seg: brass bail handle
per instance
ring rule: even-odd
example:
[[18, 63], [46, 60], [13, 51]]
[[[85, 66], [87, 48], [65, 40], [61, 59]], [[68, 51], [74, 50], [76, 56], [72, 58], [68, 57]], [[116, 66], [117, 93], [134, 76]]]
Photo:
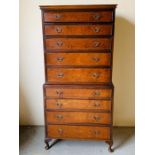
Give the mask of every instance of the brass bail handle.
[[55, 14], [55, 18], [58, 19], [59, 19], [63, 16], [60, 14]]
[[95, 91], [94, 93], [93, 91], [93, 96], [100, 96], [101, 93], [99, 91]]
[[96, 130], [95, 130], [92, 132], [96, 135], [100, 135], [100, 131]]
[[62, 62], [64, 59], [64, 57], [60, 57], [62, 56], [56, 58], [58, 62]]
[[56, 93], [59, 97], [62, 97], [63, 95], [63, 91], [59, 90], [57, 90]]
[[64, 77], [64, 73], [58, 73], [57, 76], [59, 78], [63, 78]]
[[97, 121], [99, 121], [101, 119], [100, 116], [93, 116], [93, 118]]
[[98, 57], [92, 57], [92, 60], [96, 62], [100, 61], [100, 58]]
[[61, 108], [63, 104], [61, 102], [57, 101], [56, 104], [59, 108]]
[[58, 41], [57, 43], [56, 41], [57, 46], [61, 47], [63, 44], [63, 42], [62, 41]]
[[91, 75], [95, 78], [99, 78], [100, 74], [98, 73], [94, 73]]
[[55, 118], [59, 119], [63, 119], [63, 115], [59, 114], [55, 116], [57, 117]]
[[100, 42], [96, 41], [93, 43], [94, 48], [95, 47], [99, 47], [100, 46]]
[[56, 27], [56, 31], [59, 33], [63, 32], [62, 31], [62, 28], [60, 27]]
[[98, 33], [99, 31], [100, 33], [100, 28], [99, 27], [95, 27], [94, 30], [94, 31]]
[[93, 18], [96, 20], [100, 19], [101, 15], [98, 13], [97, 13], [93, 15]]
[[100, 105], [100, 103], [96, 101], [95, 103], [94, 101], [94, 106], [97, 107], [101, 106]]
[[58, 131], [59, 134], [63, 134], [63, 129], [59, 128]]

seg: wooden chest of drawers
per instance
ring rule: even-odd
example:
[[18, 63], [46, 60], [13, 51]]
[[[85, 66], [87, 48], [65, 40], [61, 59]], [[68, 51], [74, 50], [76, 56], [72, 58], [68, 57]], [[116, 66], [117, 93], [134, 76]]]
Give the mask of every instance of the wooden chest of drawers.
[[45, 68], [45, 83], [43, 88], [44, 96], [45, 129], [45, 138], [46, 148], [48, 149], [53, 145], [48, 143], [53, 139], [80, 139], [99, 140], [103, 140], [109, 144], [109, 150], [113, 151], [111, 147], [113, 142], [112, 137], [112, 126], [113, 100], [114, 88], [112, 82], [112, 66], [114, 34], [115, 9], [116, 5], [75, 5], [71, 6], [40, 6], [42, 13], [43, 36]]

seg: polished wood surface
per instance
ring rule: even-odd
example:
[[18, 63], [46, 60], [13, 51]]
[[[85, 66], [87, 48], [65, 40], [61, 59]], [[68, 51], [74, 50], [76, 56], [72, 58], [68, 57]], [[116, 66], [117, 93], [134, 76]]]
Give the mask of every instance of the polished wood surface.
[[64, 10], [62, 11], [71, 10], [95, 10], [93, 11], [98, 10], [107, 10], [111, 9], [114, 10], [116, 8], [117, 4], [97, 4], [95, 5], [41, 5], [40, 8], [41, 10], [46, 11], [59, 11]]
[[70, 68], [47, 68], [47, 81], [51, 83], [79, 83], [77, 82], [85, 83], [106, 82], [110, 82], [111, 80], [111, 69], [103, 69], [90, 68], [92, 69], [85, 68], [81, 69], [77, 68], [74, 69]]
[[49, 98], [75, 98], [80, 99], [78, 98], [83, 99], [98, 99], [111, 98], [112, 96], [112, 88], [106, 89], [89, 89], [85, 88], [81, 89], [79, 88], [63, 88], [63, 85], [62, 87], [54, 88], [52, 86], [50, 87], [45, 88], [45, 96]]
[[80, 36], [87, 35], [91, 36], [89, 35], [112, 35], [113, 25], [111, 24], [107, 24], [103, 25], [99, 24], [83, 24], [77, 25], [73, 24], [67, 25], [57, 24], [53, 25], [53, 24], [51, 25], [47, 24], [47, 26], [46, 24], [44, 28], [45, 30], [45, 35], [55, 35], [59, 36], [64, 35], [70, 36], [75, 35]]
[[44, 95], [45, 135], [46, 150], [50, 148], [49, 141], [54, 138], [59, 139], [81, 139], [104, 140], [109, 144], [109, 150], [112, 151], [112, 134], [113, 112], [113, 102], [114, 88], [112, 83], [113, 53], [114, 39], [115, 11], [116, 5], [71, 5], [73, 6], [66, 5], [60, 6], [40, 6], [42, 13], [42, 20], [43, 38], [44, 52], [45, 74], [45, 83], [43, 87]]
[[50, 111], [46, 112], [47, 123], [54, 123], [58, 124], [69, 123], [85, 123], [85, 124], [90, 123], [94, 123], [98, 124], [96, 123], [103, 124], [110, 124], [111, 122], [111, 115], [108, 113], [103, 113], [81, 112], [54, 112], [56, 111], [48, 112]]
[[78, 139], [96, 139], [109, 140], [110, 138], [110, 127], [105, 127], [89, 126], [74, 126], [58, 125], [47, 125], [47, 129], [48, 137], [52, 138], [67, 139], [73, 139], [77, 138]]
[[110, 38], [88, 38], [90, 39], [86, 38], [47, 38], [49, 39], [45, 39], [45, 43], [47, 51], [48, 50], [73, 50], [71, 49], [78, 50], [87, 50], [91, 48], [91, 50], [97, 50], [95, 49], [99, 50], [100, 49], [111, 50], [112, 44], [112, 39]]
[[46, 105], [46, 109], [51, 110], [72, 110], [70, 111], [77, 110], [100, 110], [111, 111], [111, 100], [84, 100], [80, 99], [82, 100], [74, 99], [46, 99], [45, 103]]
[[71, 12], [44, 12], [44, 22], [112, 22], [113, 20], [113, 12], [111, 11], [106, 11], [90, 12], [79, 12], [71, 11], [73, 12], [69, 11]]
[[46, 56], [46, 63], [47, 65], [60, 66], [110, 66], [111, 64], [111, 53], [46, 53], [45, 58]]

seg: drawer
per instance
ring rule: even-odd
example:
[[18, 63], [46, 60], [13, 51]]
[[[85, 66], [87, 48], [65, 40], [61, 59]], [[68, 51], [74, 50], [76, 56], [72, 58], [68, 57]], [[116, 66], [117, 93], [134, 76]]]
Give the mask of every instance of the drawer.
[[49, 38], [45, 39], [45, 42], [46, 50], [87, 50], [91, 49], [92, 50], [111, 50], [112, 46], [112, 38]]
[[64, 66], [68, 65], [69, 67], [69, 65], [76, 66], [89, 66], [87, 65], [96, 66], [102, 65], [105, 66], [111, 66], [111, 53], [46, 53], [46, 64], [49, 65], [56, 65], [61, 66], [66, 65]]
[[44, 22], [112, 22], [113, 20], [113, 12], [111, 11], [106, 11], [84, 12], [77, 12], [73, 11], [65, 12], [58, 12], [54, 11], [56, 12], [48, 11], [50, 12], [44, 12]]
[[64, 109], [79, 110], [83, 109], [84, 110], [104, 110], [111, 111], [111, 100], [85, 100], [69, 99], [47, 99], [45, 100], [46, 108], [46, 109], [59, 110]]
[[71, 24], [67, 25], [53, 24], [49, 25], [48, 23], [48, 25], [44, 25], [44, 29], [45, 35], [81, 35], [79, 36], [88, 35], [112, 35], [113, 29], [113, 28], [112, 24], [100, 25], [95, 24], [94, 26], [94, 24], [84, 25], [69, 25]]
[[97, 139], [106, 140], [110, 139], [110, 127], [105, 127], [89, 126], [74, 126], [58, 125], [48, 125], [47, 128], [47, 133], [49, 138], [57, 138], [64, 139], [62, 138], [69, 139]]
[[47, 81], [51, 83], [106, 83], [111, 82], [111, 69], [103, 68], [99, 69], [93, 68], [81, 68], [83, 69], [77, 68], [47, 68]]
[[95, 85], [94, 88], [79, 88], [75, 86], [66, 87], [62, 85], [63, 86], [58, 86], [50, 85], [52, 86], [47, 85], [44, 87], [45, 95], [48, 98], [73, 98], [73, 99], [75, 98], [80, 99], [78, 98], [83, 99], [100, 99], [111, 98], [112, 96], [112, 89], [114, 89], [110, 87], [108, 88], [95, 88]]
[[46, 117], [47, 123], [54, 123], [58, 124], [69, 123], [93, 123], [106, 124], [110, 124], [111, 122], [111, 114], [109, 113], [102, 113], [86, 112], [54, 112], [56, 111], [49, 112], [51, 111], [46, 111]]

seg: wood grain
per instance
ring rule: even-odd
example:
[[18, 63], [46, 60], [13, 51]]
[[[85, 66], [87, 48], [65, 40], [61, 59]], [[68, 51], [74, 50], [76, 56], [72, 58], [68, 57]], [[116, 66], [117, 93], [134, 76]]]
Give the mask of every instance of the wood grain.
[[110, 138], [110, 127], [105, 127], [89, 126], [74, 126], [58, 125], [48, 125], [47, 128], [48, 134], [47, 136], [51, 138], [56, 138], [61, 139], [65, 138], [66, 139], [96, 139], [109, 140]]
[[65, 66], [99, 66], [103, 65], [104, 66], [110, 66], [111, 64], [111, 53], [46, 53], [45, 58], [46, 56], [46, 64], [48, 65]]
[[110, 124], [111, 122], [111, 114], [107, 113], [100, 113], [84, 112], [60, 112], [56, 111], [58, 112], [52, 111], [53, 112], [46, 111], [47, 124], [48, 123], [54, 123], [58, 124], [69, 123], [93, 123], [106, 124]]
[[73, 11], [74, 12], [69, 11], [71, 12], [44, 12], [44, 22], [112, 22], [113, 20], [113, 12], [111, 11], [104, 11], [92, 12], [94, 11], [90, 12], [81, 12], [83, 11], [79, 12]]
[[80, 99], [78, 98], [85, 99], [98, 99], [111, 98], [112, 96], [112, 88], [106, 89], [107, 88], [103, 89], [100, 89], [96, 88], [96, 89], [78, 88], [73, 88], [75, 87], [70, 88], [66, 88], [62, 86], [63, 87], [54, 87], [50, 86], [52, 87], [46, 87], [45, 90], [45, 96], [49, 98], [70, 98], [77, 99], [75, 98]]
[[70, 68], [47, 68], [47, 81], [51, 83], [79, 83], [77, 82], [85, 83], [89, 82], [93, 83], [100, 82], [111, 82], [111, 69], [99, 69], [93, 68], [89, 69], [85, 68], [81, 69], [77, 68], [74, 69]]
[[112, 43], [112, 39], [110, 38], [49, 38], [45, 39], [45, 42], [46, 50], [73, 50], [71, 49], [78, 50], [89, 50], [87, 49], [96, 50], [103, 49], [106, 50], [111, 50]]
[[86, 110], [104, 110], [111, 111], [111, 100], [85, 100], [69, 99], [46, 99], [45, 104], [46, 102], [46, 109], [57, 110], [69, 110], [67, 109], [74, 110], [83, 110], [81, 109]]
[[112, 151], [112, 132], [113, 102], [114, 88], [112, 82], [112, 67], [114, 40], [115, 11], [116, 5], [62, 5], [60, 6], [40, 6], [42, 13], [43, 40], [44, 46], [45, 74], [45, 84], [43, 88], [44, 92], [44, 105], [45, 127], [45, 138], [46, 148], [50, 149], [49, 141], [54, 138], [59, 139], [80, 139], [101, 140], [105, 140], [109, 145], [109, 150]]
[[72, 25], [74, 24], [70, 25], [55, 24], [49, 25], [50, 24], [46, 25], [45, 23], [45, 35], [59, 35], [57, 36], [66, 35], [68, 36], [73, 35], [81, 36], [86, 35], [112, 35], [112, 29], [113, 25], [111, 24], [102, 25], [96, 24], [91, 25], [93, 24], [86, 25], [88, 24]]

